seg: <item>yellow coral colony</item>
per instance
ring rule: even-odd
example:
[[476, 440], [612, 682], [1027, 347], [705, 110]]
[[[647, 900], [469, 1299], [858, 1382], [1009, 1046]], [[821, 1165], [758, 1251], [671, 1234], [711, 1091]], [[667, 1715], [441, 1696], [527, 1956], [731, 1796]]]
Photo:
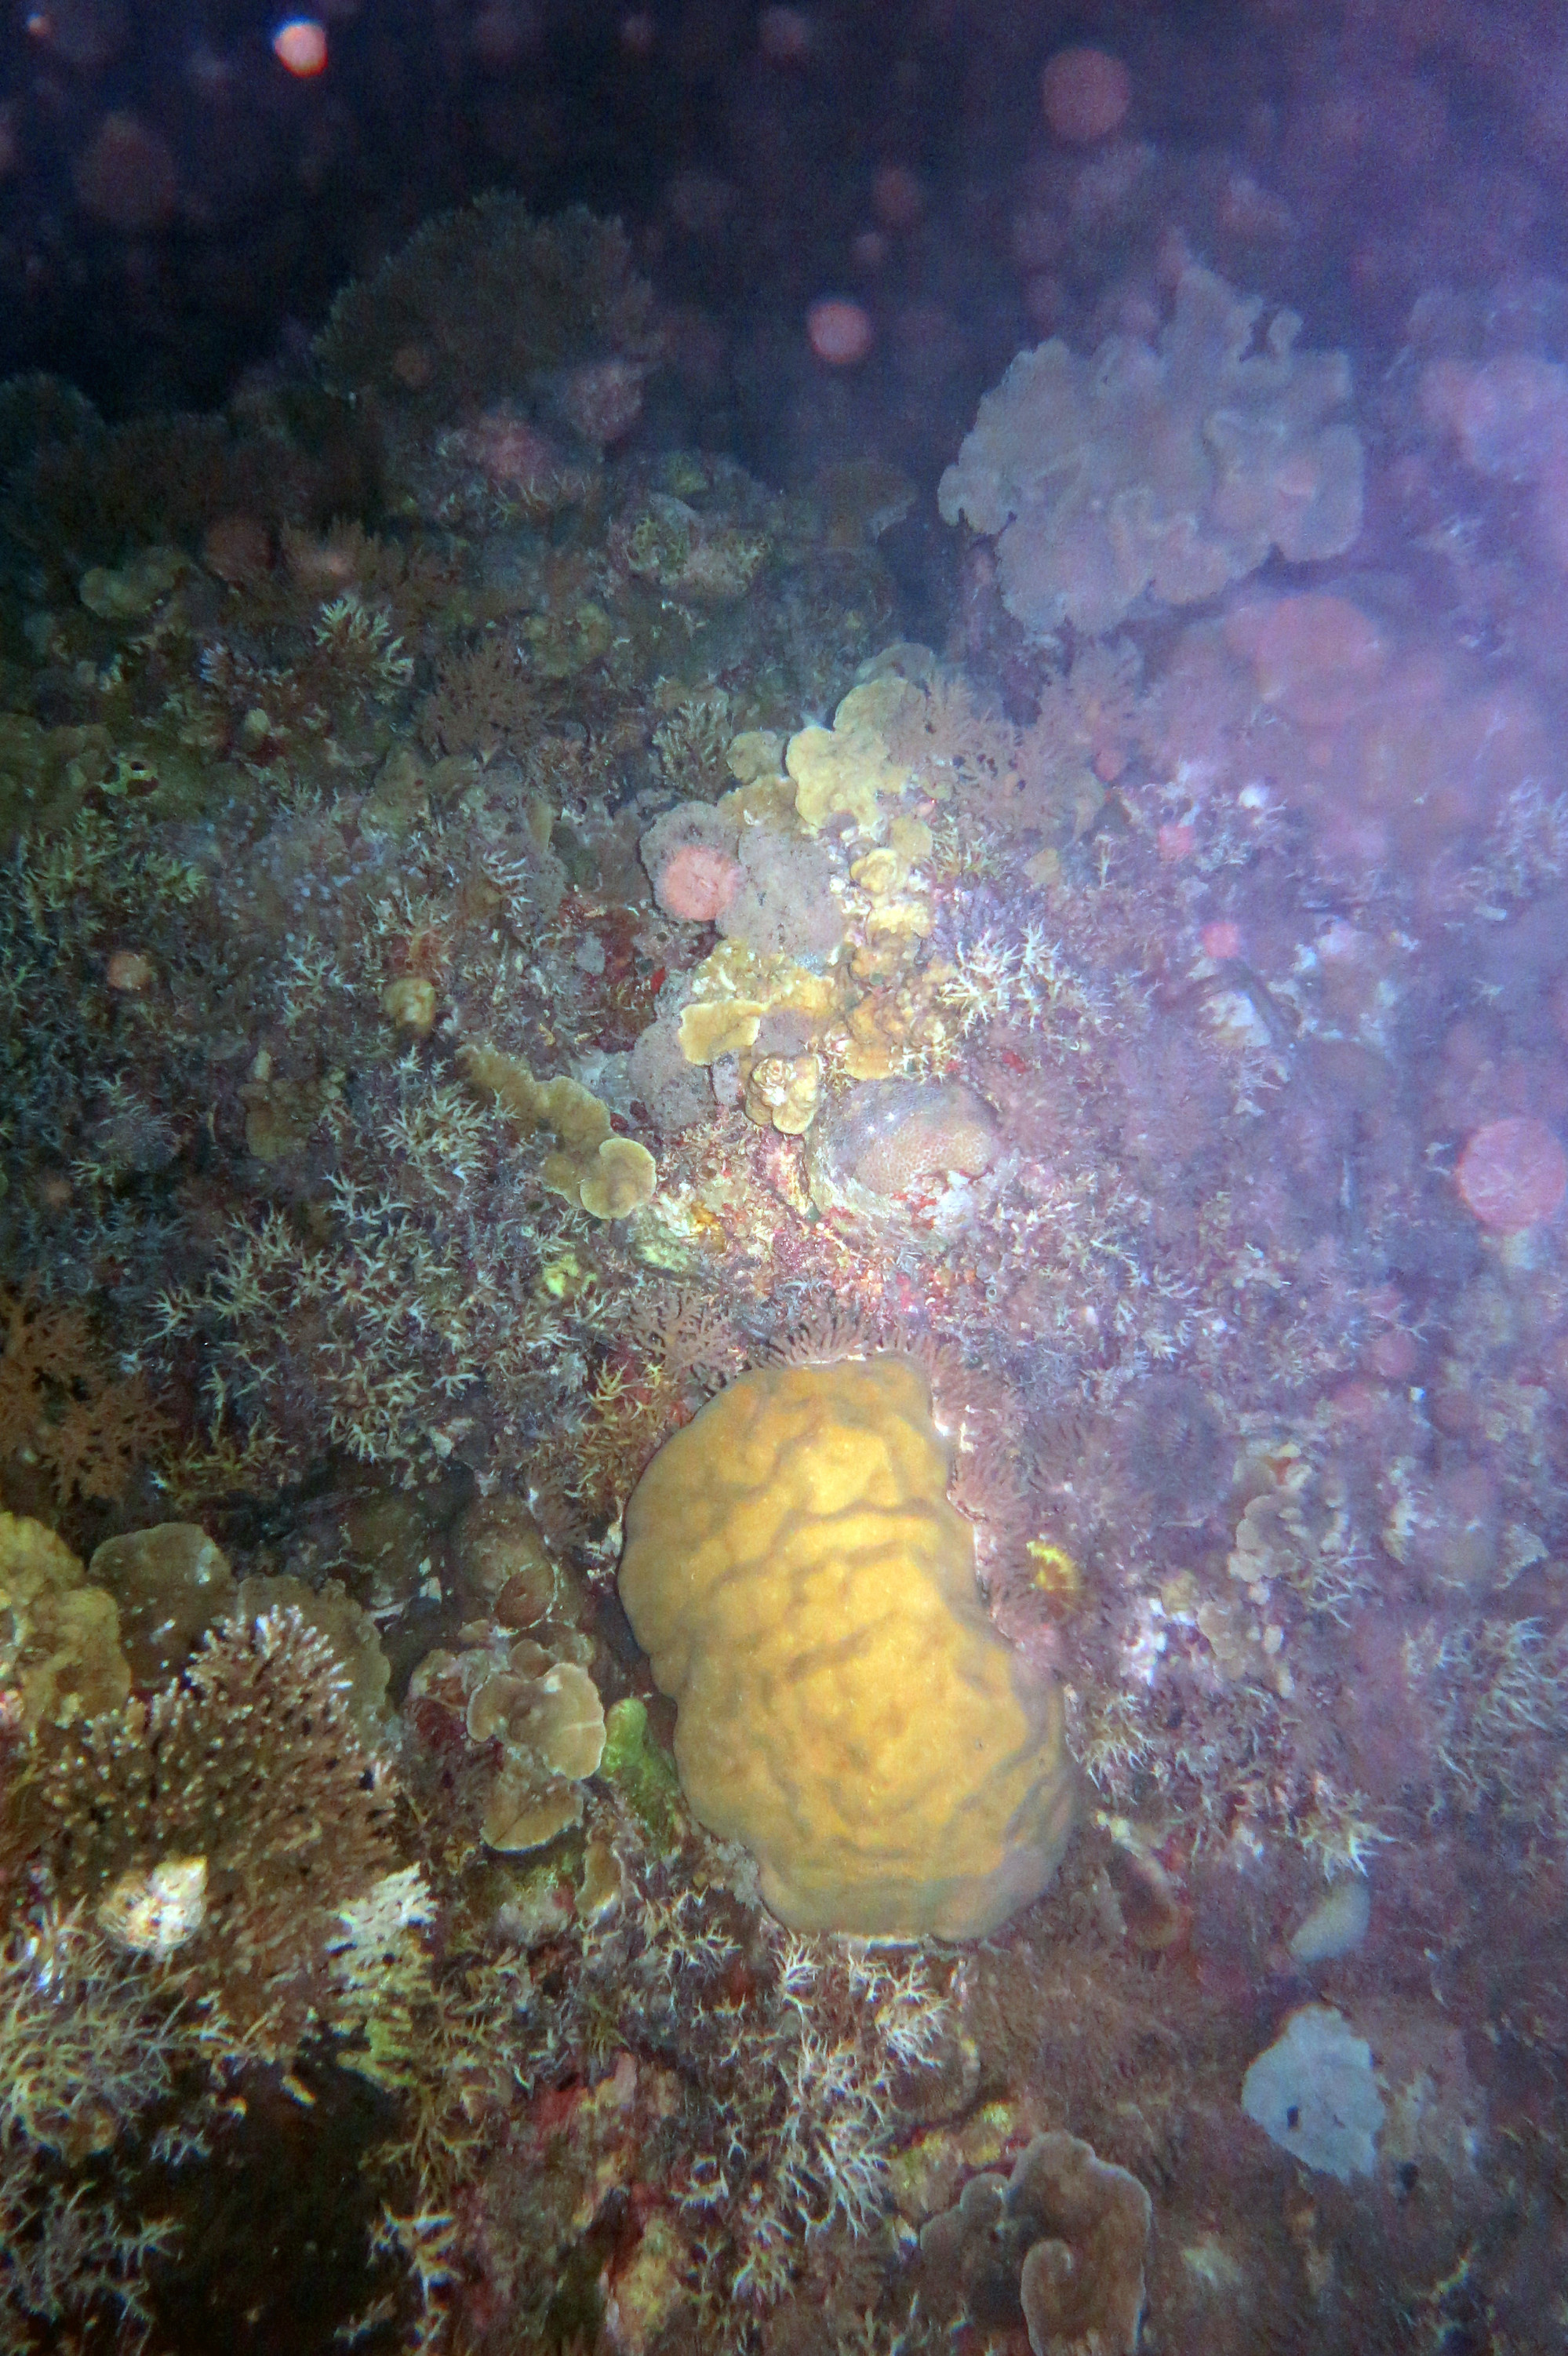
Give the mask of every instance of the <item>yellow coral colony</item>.
[[927, 1379], [912, 1361], [888, 1353], [835, 1364], [762, 1369], [741, 1376], [661, 1449], [630, 1500], [619, 1587], [660, 1688], [678, 1702], [676, 1755], [688, 1804], [711, 1832], [743, 1842], [758, 1861], [763, 1899], [793, 1929], [876, 1935], [983, 1937], [1039, 1893], [1055, 1870], [1072, 1826], [1072, 1786], [1056, 1687], [1035, 1677], [989, 1625], [976, 1586], [972, 1529], [945, 1496], [951, 1454], [933, 1421]]
[[654, 1156], [637, 1141], [612, 1133], [609, 1110], [586, 1089], [565, 1075], [539, 1082], [526, 1065], [487, 1045], [470, 1045], [461, 1049], [459, 1059], [472, 1089], [484, 1100], [496, 1102], [508, 1121], [527, 1139], [542, 1127], [553, 1133], [559, 1149], [546, 1157], [540, 1177], [545, 1187], [604, 1222], [624, 1217], [652, 1196], [657, 1179]]
[[27, 1517], [0, 1512], [0, 1688], [8, 1691], [22, 1728], [30, 1734], [43, 1725], [64, 1726], [118, 1708], [130, 1692], [131, 1673], [120, 1646], [118, 1612], [113, 1598], [101, 1587], [87, 1582], [82, 1564], [49, 1527]]

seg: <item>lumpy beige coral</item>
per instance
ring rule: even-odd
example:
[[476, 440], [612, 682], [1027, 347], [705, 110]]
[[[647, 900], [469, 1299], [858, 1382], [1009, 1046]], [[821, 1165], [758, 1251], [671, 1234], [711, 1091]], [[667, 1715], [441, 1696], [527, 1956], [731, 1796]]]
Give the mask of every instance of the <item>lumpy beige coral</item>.
[[901, 1355], [878, 1354], [838, 1363], [758, 1369], [741, 1376], [660, 1450], [629, 1502], [620, 1585], [623, 1601], [661, 1689], [678, 1702], [676, 1755], [687, 1799], [704, 1826], [752, 1850], [767, 1905], [794, 1929], [875, 1935], [983, 1937], [1041, 1891], [1054, 1872], [1071, 1828], [1073, 1788], [1056, 1686], [1032, 1673], [992, 1629], [976, 1590], [972, 1528], [946, 1497], [951, 1451], [934, 1425], [925, 1374]]

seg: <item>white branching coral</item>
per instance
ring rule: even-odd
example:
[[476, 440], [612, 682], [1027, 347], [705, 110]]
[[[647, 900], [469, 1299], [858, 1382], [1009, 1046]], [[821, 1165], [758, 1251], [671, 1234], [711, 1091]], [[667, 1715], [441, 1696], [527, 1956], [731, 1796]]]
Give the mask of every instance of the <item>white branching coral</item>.
[[341, 664], [351, 664], [363, 674], [368, 687], [399, 688], [411, 682], [414, 670], [413, 659], [403, 652], [402, 639], [394, 635], [391, 615], [386, 607], [367, 607], [357, 595], [347, 594], [321, 605], [315, 626], [315, 644]]
[[[871, 2231], [890, 2201], [887, 2155], [898, 2124], [891, 2083], [898, 2071], [930, 2067], [937, 2059], [949, 2028], [949, 2007], [918, 1949], [896, 1955], [852, 1947], [841, 1965], [816, 1944], [784, 1933], [779, 1987], [790, 2032], [778, 2064], [787, 2100], [776, 2177], [784, 2205], [805, 2233], [824, 2232], [838, 2219], [858, 2235]], [[835, 1994], [831, 1982], [840, 1969], [848, 2001], [869, 2025], [869, 2034], [852, 2040], [827, 2033], [813, 2019], [814, 2005]]]
[[963, 1036], [990, 1022], [1009, 1021], [1035, 1027], [1074, 1021], [1095, 1029], [1104, 1021], [1086, 985], [1062, 963], [1061, 944], [1051, 944], [1042, 926], [1029, 926], [1015, 942], [992, 928], [982, 931], [960, 947], [951, 966], [938, 980], [933, 992], [938, 1003], [957, 1014]]
[[18, 2136], [64, 2158], [76, 2159], [110, 2147], [131, 2121], [167, 2090], [181, 2041], [148, 2006], [145, 1990], [79, 1913], [50, 1914], [13, 1936], [0, 1954], [0, 2143]]
[[[902, 2126], [901, 2083], [950, 2057], [955, 2009], [946, 1970], [922, 1947], [872, 1947], [805, 1938], [764, 1922], [762, 1948], [746, 1958], [726, 1925], [737, 1918], [688, 1887], [641, 1894], [633, 1919], [641, 1944], [628, 1955], [624, 1925], [589, 1948], [581, 2003], [613, 1981], [622, 2031], [669, 2052], [694, 2084], [677, 2176], [678, 2210], [696, 2225], [702, 2258], [698, 2303], [768, 2309], [797, 2282], [808, 2249], [837, 2229], [859, 2237], [874, 2231], [891, 2202], [889, 2158]], [[736, 1998], [732, 1975], [744, 1968], [758, 1981], [752, 1998]]]
[[54, 2336], [67, 2321], [116, 2319], [126, 2346], [139, 2345], [149, 2327], [144, 2278], [145, 2263], [173, 2238], [167, 2224], [121, 2211], [110, 2183], [70, 2181], [70, 2170], [116, 2148], [168, 2093], [179, 2061], [190, 2058], [195, 2043], [148, 2001], [147, 1990], [77, 1914], [50, 1914], [13, 1935], [0, 1954], [0, 2339], [8, 2349], [65, 2344]]
[[1548, 1633], [1539, 1621], [1487, 1616], [1469, 1627], [1441, 1629], [1435, 1622], [1404, 1642], [1405, 1670], [1438, 1712], [1442, 1804], [1461, 1815], [1493, 1806], [1508, 1821], [1559, 1841], [1568, 1819], [1568, 1770], [1562, 1765], [1563, 1739], [1568, 1733], [1568, 1639], [1561, 1629]]
[[310, 1434], [365, 1462], [406, 1464], [451, 1452], [450, 1415], [481, 1387], [516, 1398], [561, 1348], [566, 1329], [527, 1281], [539, 1236], [508, 1194], [509, 1226], [495, 1217], [496, 1196], [505, 1193], [508, 1141], [495, 1115], [453, 1085], [430, 1085], [412, 1057], [397, 1066], [390, 1106], [374, 1127], [333, 1106], [327, 1115], [341, 1166], [331, 1183], [332, 1210], [311, 1229], [276, 1210], [229, 1228], [201, 1282], [169, 1289], [155, 1302], [155, 1338], [173, 1359], [193, 1349], [215, 1441], [239, 1428], [285, 1456], [304, 1408]]

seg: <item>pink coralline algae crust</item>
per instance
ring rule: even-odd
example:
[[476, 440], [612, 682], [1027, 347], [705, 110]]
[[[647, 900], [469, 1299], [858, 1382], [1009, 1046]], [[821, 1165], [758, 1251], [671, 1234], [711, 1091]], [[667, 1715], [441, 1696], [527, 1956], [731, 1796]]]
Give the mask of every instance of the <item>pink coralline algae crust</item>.
[[1560, 1207], [1568, 1186], [1568, 1157], [1552, 1130], [1537, 1118], [1519, 1117], [1494, 1121], [1476, 1130], [1467, 1141], [1456, 1172], [1456, 1182], [1462, 1200], [1484, 1226], [1502, 1234], [1516, 1233], [1552, 1217]]
[[1240, 296], [1212, 272], [1191, 266], [1179, 279], [1173, 316], [1154, 345], [1130, 334], [1112, 337], [1089, 359], [1055, 338], [1019, 356], [980, 406], [974, 427], [938, 487], [943, 519], [996, 537], [1004, 605], [1027, 628], [1044, 635], [1068, 621], [1088, 634], [1112, 630], [1145, 595], [1178, 605], [1206, 600], [1258, 568], [1275, 549], [1295, 563], [1346, 552], [1361, 530], [1363, 445], [1343, 412], [1350, 397], [1350, 366], [1344, 353], [1296, 351], [1299, 318], [1281, 310], [1259, 337], [1262, 301]]
[[731, 905], [743, 879], [737, 853], [737, 828], [709, 804], [681, 802], [657, 819], [642, 837], [638, 847], [658, 905], [667, 915], [687, 922], [711, 923]]
[[660, 870], [655, 881], [656, 898], [666, 913], [684, 921], [711, 923], [732, 903], [743, 874], [739, 862], [718, 848], [694, 843], [677, 849]]
[[639, 853], [662, 911], [687, 923], [716, 923], [720, 935], [760, 955], [788, 954], [807, 963], [829, 958], [841, 942], [844, 920], [831, 892], [834, 865], [820, 846], [757, 826], [742, 834], [736, 819], [719, 806], [681, 802], [661, 815], [640, 839]]

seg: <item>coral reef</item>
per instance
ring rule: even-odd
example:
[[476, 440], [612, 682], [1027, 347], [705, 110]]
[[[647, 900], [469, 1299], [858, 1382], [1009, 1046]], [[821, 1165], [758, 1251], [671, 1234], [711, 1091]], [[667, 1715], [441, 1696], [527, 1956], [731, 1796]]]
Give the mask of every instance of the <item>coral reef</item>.
[[498, 1102], [511, 1125], [526, 1139], [542, 1126], [556, 1138], [558, 1151], [546, 1157], [540, 1175], [543, 1185], [603, 1221], [623, 1217], [651, 1197], [657, 1177], [653, 1155], [635, 1140], [612, 1134], [609, 1110], [576, 1082], [562, 1076], [540, 1085], [527, 1067], [487, 1048], [475, 1046], [464, 1051], [463, 1068], [469, 1084], [483, 1100]]
[[922, 1180], [946, 1172], [979, 1176], [997, 1158], [999, 1143], [994, 1117], [976, 1091], [961, 1082], [872, 1081], [857, 1090], [837, 1119], [822, 1127], [814, 1141], [812, 1177], [816, 1198], [824, 1203], [905, 1194]]
[[[417, 1068], [403, 1067], [376, 1129], [332, 1113], [340, 1170], [325, 1204], [307, 1221], [270, 1207], [259, 1222], [238, 1218], [209, 1243], [201, 1280], [166, 1289], [156, 1305], [157, 1329], [165, 1359], [203, 1387], [209, 1411], [208, 1450], [192, 1462], [190, 1477], [197, 1486], [210, 1465], [228, 1479], [285, 1464], [295, 1449], [319, 1451], [323, 1439], [369, 1462], [440, 1460], [456, 1406], [485, 1377], [500, 1390], [512, 1375], [515, 1398], [528, 1390], [533, 1367], [560, 1331], [548, 1297], [528, 1290], [542, 1240], [538, 1224], [512, 1219], [486, 1281], [476, 1282], [452, 1256], [452, 1221], [476, 1191], [513, 1196], [507, 1166], [516, 1152], [504, 1128], [455, 1076], [432, 1089]], [[295, 1135], [283, 1150], [295, 1154], [305, 1141]]]
[[[141, 620], [209, 532], [218, 534], [218, 545], [270, 552], [273, 532], [318, 529], [333, 519], [363, 516], [375, 498], [374, 442], [344, 404], [316, 400], [314, 415], [145, 415], [106, 427], [87, 403], [43, 379], [55, 415], [51, 427], [30, 436], [25, 453], [8, 468], [0, 509], [0, 536], [27, 555], [52, 593], [86, 583], [105, 619]], [[69, 416], [59, 413], [67, 396], [75, 403]]]
[[683, 804], [664, 814], [642, 839], [638, 848], [660, 908], [682, 921], [710, 923], [722, 916], [734, 898], [741, 880], [735, 828], [707, 804]]
[[428, 1719], [432, 1711], [445, 1711], [492, 1766], [482, 1794], [478, 1836], [492, 1849], [517, 1855], [546, 1847], [562, 1831], [582, 1822], [585, 1781], [600, 1768], [606, 1742], [606, 1715], [587, 1666], [593, 1646], [573, 1625], [581, 1608], [566, 1575], [540, 1550], [527, 1569], [512, 1569], [494, 1599], [497, 1622], [489, 1644], [454, 1655], [439, 1648], [425, 1655], [410, 1686], [410, 1699]]
[[1031, 1679], [988, 1629], [975, 1582], [973, 1538], [945, 1496], [951, 1461], [931, 1421], [928, 1387], [912, 1363], [885, 1355], [748, 1373], [732, 1384], [656, 1455], [629, 1503], [619, 1591], [660, 1687], [679, 1704], [677, 1751], [685, 1794], [702, 1823], [752, 1850], [766, 1902], [792, 1928], [891, 1935], [982, 1936], [1038, 1894], [1058, 1865], [1072, 1818], [1072, 1782], [1061, 1752], [1059, 1701], [1050, 1682]]
[[0, 1370], [0, 1462], [18, 1458], [48, 1468], [61, 1504], [78, 1495], [92, 1500], [123, 1499], [140, 1462], [165, 1451], [172, 1435], [172, 1420], [160, 1406], [144, 1372], [114, 1370], [80, 1308], [43, 1301], [35, 1283], [17, 1295], [0, 1294], [0, 1312], [5, 1320]]
[[1258, 568], [1275, 547], [1292, 562], [1328, 558], [1347, 551], [1361, 528], [1363, 452], [1356, 429], [1340, 416], [1350, 397], [1350, 369], [1346, 355], [1296, 351], [1300, 319], [1280, 310], [1257, 342], [1262, 301], [1239, 297], [1212, 272], [1189, 266], [1177, 284], [1173, 316], [1154, 345], [1124, 335], [1083, 359], [1058, 337], [1015, 359], [1000, 384], [983, 400], [973, 431], [939, 487], [943, 517], [996, 538], [1004, 604], [1029, 630], [1045, 635], [1065, 621], [1090, 636], [1112, 631], [1146, 595], [1176, 605], [1202, 602]]
[[638, 847], [661, 908], [684, 921], [714, 923], [720, 936], [760, 958], [789, 954], [809, 966], [832, 958], [844, 938], [843, 915], [831, 894], [837, 867], [823, 849], [792, 832], [765, 796], [745, 787], [713, 804], [680, 804], [660, 816]]
[[[206, 1629], [232, 1613], [238, 1592], [228, 1558], [198, 1526], [170, 1522], [108, 1539], [94, 1551], [88, 1572], [91, 1586], [112, 1601], [119, 1637], [133, 1683], [140, 1687], [162, 1683], [182, 1666]], [[89, 1714], [97, 1715], [102, 1705], [99, 1701]]]
[[[891, 2193], [890, 2154], [909, 2104], [951, 2062], [953, 2025], [943, 1965], [920, 1954], [858, 1953], [769, 1932], [742, 1943], [735, 1912], [646, 1868], [622, 1907], [587, 1933], [568, 2034], [598, 2017], [612, 2043], [593, 2085], [560, 2102], [539, 2097], [515, 2147], [519, 2168], [493, 2177], [475, 2238], [507, 2308], [537, 2330], [627, 2329], [640, 2306], [657, 2300], [641, 2328], [752, 2341], [759, 2321], [824, 2274], [834, 2246], [871, 2250]], [[639, 2222], [604, 2267], [583, 2281], [582, 2219], [629, 2209]], [[540, 2144], [569, 2124], [561, 2201], [540, 2204], [535, 2170]], [[746, 1999], [735, 2001], [736, 1973], [751, 1983]], [[536, 2027], [529, 2062], [545, 2061]]]
[[[256, 380], [225, 420], [107, 427], [47, 383], [0, 400], [0, 1692], [9, 2326], [25, 2345], [130, 2340], [749, 2356], [1131, 2341], [1185, 2351], [1545, 2343], [1560, 2286], [1564, 1869], [1568, 796], [1560, 793], [1559, 311], [1541, 288], [1433, 298], [1366, 405], [1366, 511], [1346, 364], [1191, 265], [1174, 220], [1239, 284], [1287, 291], [1264, 196], [1165, 160], [1136, 73], [1131, 134], [1049, 141], [1014, 222], [1045, 345], [991, 396], [955, 477], [982, 541], [946, 541], [878, 461], [778, 491], [670, 439], [650, 299], [616, 230], [499, 200], [440, 223], [339, 306], [314, 382]], [[1307, 2166], [1344, 2062], [1371, 2169]], [[856, 384], [905, 383], [920, 335], [888, 321]]]

